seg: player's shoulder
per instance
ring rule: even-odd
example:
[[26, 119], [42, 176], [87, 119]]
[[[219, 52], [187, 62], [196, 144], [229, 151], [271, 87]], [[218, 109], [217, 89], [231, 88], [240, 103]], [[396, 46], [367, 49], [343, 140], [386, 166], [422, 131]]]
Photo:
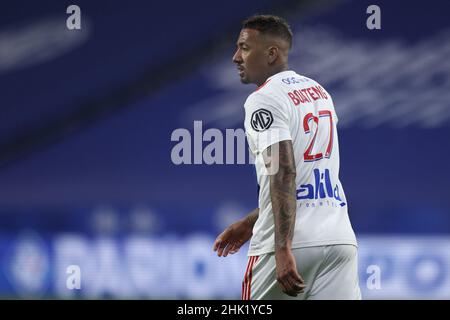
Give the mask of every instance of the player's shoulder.
[[245, 104], [247, 106], [257, 103], [268, 103], [277, 104], [277, 101], [282, 97], [285, 90], [285, 86], [291, 83], [295, 83], [293, 79], [301, 77], [293, 71], [289, 70], [288, 71], [284, 71], [271, 76], [251, 94], [248, 97]]
[[292, 74], [292, 71], [285, 71], [274, 75], [270, 77], [261, 85], [253, 92], [249, 95], [246, 101], [245, 105], [251, 105], [255, 103], [276, 103], [278, 99], [276, 98], [282, 93], [282, 80], [283, 76], [288, 76]]
[[266, 90], [259, 90], [257, 89], [248, 96], [244, 104], [245, 108], [251, 108], [254, 106], [263, 104], [266, 105], [276, 105], [276, 99], [273, 98], [273, 94], [270, 92]]
[[322, 90], [326, 90], [315, 80], [306, 76], [299, 74], [292, 70], [288, 70], [276, 74], [270, 77], [252, 93], [248, 97], [244, 106], [247, 108], [261, 104], [268, 104], [277, 107], [281, 107], [286, 101], [286, 94], [294, 90], [319, 86]]

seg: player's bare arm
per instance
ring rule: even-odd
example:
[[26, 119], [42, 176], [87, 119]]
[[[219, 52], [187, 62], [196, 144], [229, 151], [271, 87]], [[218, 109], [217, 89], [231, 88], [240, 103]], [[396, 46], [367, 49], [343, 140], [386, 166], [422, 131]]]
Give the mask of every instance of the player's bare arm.
[[259, 208], [255, 208], [257, 209], [252, 210], [243, 220], [252, 228], [256, 222], [259, 216]]
[[216, 239], [213, 246], [213, 250], [217, 251], [217, 255], [226, 257], [229, 254], [233, 254], [239, 251], [242, 245], [250, 239], [252, 235], [252, 230], [255, 223], [258, 218], [259, 214], [259, 207], [250, 212], [247, 216], [240, 220], [232, 224], [225, 229]]
[[275, 227], [275, 252], [277, 279], [285, 293], [292, 296], [296, 296], [304, 289], [305, 285], [303, 280], [297, 271], [295, 259], [291, 251], [291, 246], [295, 224], [296, 210], [296, 187], [295, 185], [296, 171], [293, 148], [291, 140], [286, 140], [273, 145], [266, 149], [263, 155], [268, 168], [273, 167], [278, 162], [278, 171], [270, 176], [270, 191]]

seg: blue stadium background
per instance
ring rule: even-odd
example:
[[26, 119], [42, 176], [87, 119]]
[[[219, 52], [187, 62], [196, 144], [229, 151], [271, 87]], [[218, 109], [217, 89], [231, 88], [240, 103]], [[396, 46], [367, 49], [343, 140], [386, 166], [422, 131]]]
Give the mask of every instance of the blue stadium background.
[[[246, 261], [245, 250], [225, 259], [216, 257], [211, 250], [214, 238], [224, 227], [256, 206], [256, 185], [252, 165], [176, 165], [171, 162], [172, 132], [179, 127], [193, 131], [193, 120], [203, 121], [203, 128], [242, 128], [243, 102], [254, 87], [241, 85], [231, 60], [241, 20], [255, 13], [277, 13], [290, 20], [295, 36], [290, 68], [321, 82], [333, 96], [340, 119], [341, 177], [349, 203], [349, 213], [360, 244], [360, 279], [364, 299], [450, 298], [450, 64], [449, 1], [439, 0], [429, 3], [398, 1], [288, 1], [259, 0], [215, 2], [209, 1], [63, 1], [9, 1], [2, 4], [0, 24], [0, 298], [238, 298]], [[66, 29], [66, 7], [76, 3], [82, 12], [82, 30]], [[381, 30], [366, 29], [367, 7], [373, 3], [381, 6]], [[68, 265], [81, 266], [81, 290], [71, 290], [66, 287]], [[373, 265], [381, 272], [381, 285], [373, 287]]]

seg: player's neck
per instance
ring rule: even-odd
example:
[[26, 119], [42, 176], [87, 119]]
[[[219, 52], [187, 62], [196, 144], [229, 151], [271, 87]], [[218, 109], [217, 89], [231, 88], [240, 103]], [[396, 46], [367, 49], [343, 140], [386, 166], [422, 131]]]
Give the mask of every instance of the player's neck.
[[277, 66], [270, 70], [269, 71], [257, 84], [258, 88], [259, 87], [266, 82], [268, 78], [272, 77], [274, 75], [284, 71], [287, 71], [289, 68], [287, 64], [285, 64]]

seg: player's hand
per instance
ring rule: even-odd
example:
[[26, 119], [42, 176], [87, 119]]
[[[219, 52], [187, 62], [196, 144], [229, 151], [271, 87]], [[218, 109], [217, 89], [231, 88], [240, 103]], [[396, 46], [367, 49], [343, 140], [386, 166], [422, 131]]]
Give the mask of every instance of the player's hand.
[[295, 259], [290, 249], [281, 249], [276, 251], [275, 255], [276, 263], [276, 271], [277, 279], [282, 289], [282, 291], [290, 296], [296, 297], [299, 293], [303, 293], [304, 289], [306, 286], [303, 279], [300, 275], [297, 270]]
[[242, 245], [250, 239], [252, 235], [252, 226], [244, 219], [236, 222], [227, 227], [216, 239], [213, 246], [213, 250], [217, 251], [217, 255], [226, 257], [229, 254], [233, 254], [239, 251]]

